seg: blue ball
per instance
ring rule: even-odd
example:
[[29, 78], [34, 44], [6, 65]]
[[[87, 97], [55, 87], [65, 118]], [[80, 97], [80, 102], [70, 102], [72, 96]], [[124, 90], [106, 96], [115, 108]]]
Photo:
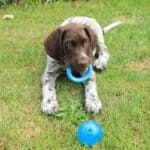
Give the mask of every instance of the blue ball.
[[89, 121], [83, 122], [79, 127], [77, 132], [77, 136], [80, 142], [85, 145], [90, 146], [97, 144], [102, 138], [103, 136], [103, 131], [101, 125], [96, 122], [91, 120]]

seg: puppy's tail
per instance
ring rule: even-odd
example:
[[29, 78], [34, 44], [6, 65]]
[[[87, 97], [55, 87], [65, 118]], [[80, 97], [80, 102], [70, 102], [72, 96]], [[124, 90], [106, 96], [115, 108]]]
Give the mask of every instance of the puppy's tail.
[[103, 28], [103, 32], [105, 33], [112, 29], [113, 28], [121, 24], [121, 21], [116, 21], [118, 22], [115, 22]]

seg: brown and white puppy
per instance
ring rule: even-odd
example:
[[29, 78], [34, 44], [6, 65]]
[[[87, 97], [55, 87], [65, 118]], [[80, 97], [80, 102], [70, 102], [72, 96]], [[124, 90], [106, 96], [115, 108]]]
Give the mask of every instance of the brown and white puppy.
[[[43, 84], [42, 90], [43, 100], [41, 106], [42, 112], [49, 114], [58, 112], [59, 108], [58, 102], [56, 96], [55, 82], [58, 76], [65, 70], [67, 66], [71, 67], [75, 73], [83, 74], [86, 70], [89, 64], [94, 64], [97, 69], [102, 70], [106, 67], [109, 56], [107, 48], [104, 42], [103, 33], [118, 25], [120, 23], [118, 22], [110, 25], [102, 29], [95, 19], [90, 18], [86, 17], [73, 17], [65, 20], [61, 25], [61, 26], [54, 30], [46, 39], [44, 43], [44, 46], [47, 53], [47, 64], [44, 73], [42, 77], [42, 86]], [[87, 112], [92, 113], [98, 113], [101, 108], [101, 102], [98, 96], [96, 86], [96, 80], [94, 70], [93, 75], [84, 83], [85, 89], [85, 107]], [[98, 49], [98, 58], [94, 61], [94, 56], [96, 48]]]

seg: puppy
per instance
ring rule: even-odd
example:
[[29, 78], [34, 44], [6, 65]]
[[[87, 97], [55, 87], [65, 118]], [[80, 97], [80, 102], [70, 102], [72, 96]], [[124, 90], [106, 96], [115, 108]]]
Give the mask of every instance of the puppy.
[[[41, 106], [42, 111], [47, 114], [51, 114], [55, 113], [59, 111], [59, 105], [57, 100], [56, 95], [55, 83], [58, 76], [63, 73], [67, 66], [70, 66], [75, 73], [82, 75], [86, 70], [89, 64], [93, 64], [97, 70], [102, 70], [106, 68], [109, 57], [107, 46], [105, 45], [104, 38], [103, 34], [112, 28], [120, 24], [120, 22], [116, 22], [111, 24], [104, 28], [102, 28], [96, 20], [92, 18], [86, 17], [72, 17], [67, 19], [56, 29], [48, 36], [44, 42], [44, 46], [47, 53], [47, 62], [45, 70], [42, 77], [42, 94], [43, 98]], [[98, 113], [102, 106], [100, 99], [97, 92], [95, 72], [93, 70], [92, 76], [84, 83], [85, 91], [85, 108], [88, 113]], [[97, 49], [98, 55], [97, 60], [94, 60], [94, 57]]]

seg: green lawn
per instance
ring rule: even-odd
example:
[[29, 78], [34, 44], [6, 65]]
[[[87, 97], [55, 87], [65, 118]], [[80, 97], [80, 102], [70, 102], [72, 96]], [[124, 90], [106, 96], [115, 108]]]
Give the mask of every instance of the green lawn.
[[[148, 38], [150, 31], [149, 24], [150, 26], [150, 9], [148, 0], [92, 0], [88, 2], [79, 1], [75, 3], [69, 3], [57, 2], [52, 4], [39, 6], [21, 7], [10, 6], [7, 8], [0, 9], [0, 18], [5, 14], [13, 13], [16, 18], [13, 20], [4, 20], [0, 19], [0, 149], [3, 150], [85, 150], [90, 148], [84, 146], [79, 143], [76, 137], [76, 130], [80, 123], [87, 120], [93, 119], [101, 123], [104, 130], [104, 136], [102, 141], [93, 147], [93, 150], [150, 150], [150, 98], [149, 94], [150, 90], [150, 42]], [[57, 83], [57, 95], [61, 109], [59, 113], [54, 116], [47, 116], [40, 111], [41, 95], [41, 88], [40, 79], [46, 63], [46, 55], [43, 49], [43, 42], [46, 36], [66, 18], [70, 16], [75, 16], [77, 15], [91, 16], [95, 18], [104, 26], [116, 20], [121, 20], [124, 24], [107, 33], [105, 39], [107, 45], [110, 51], [111, 57], [107, 70], [101, 73], [97, 72], [97, 81], [98, 93], [102, 100], [103, 108], [101, 113], [94, 115], [90, 115], [86, 114], [82, 105], [84, 97], [82, 85], [74, 84], [67, 80], [65, 76], [60, 77]]]

